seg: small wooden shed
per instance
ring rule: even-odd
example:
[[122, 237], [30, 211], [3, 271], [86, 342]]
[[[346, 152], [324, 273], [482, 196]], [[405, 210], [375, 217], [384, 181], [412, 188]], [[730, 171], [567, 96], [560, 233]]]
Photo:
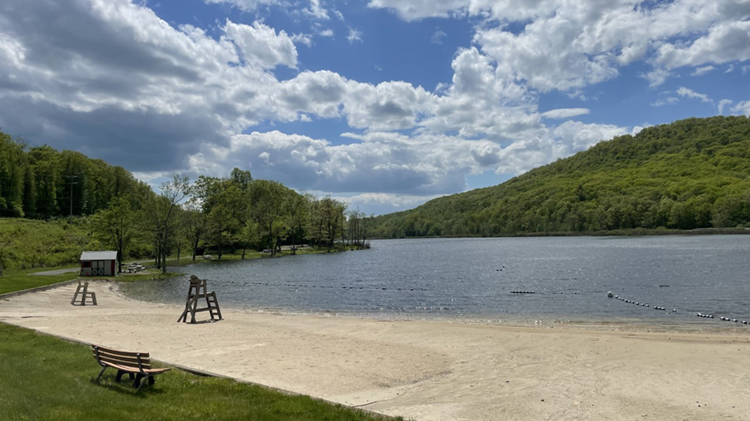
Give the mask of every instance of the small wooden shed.
[[118, 263], [116, 251], [84, 251], [81, 256], [80, 260], [81, 266], [81, 276], [115, 276]]

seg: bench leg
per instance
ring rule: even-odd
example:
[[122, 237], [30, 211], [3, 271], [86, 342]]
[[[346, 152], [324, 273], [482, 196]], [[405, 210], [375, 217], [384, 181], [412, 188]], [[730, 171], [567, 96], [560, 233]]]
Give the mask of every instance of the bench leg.
[[136, 373], [135, 379], [133, 383], [133, 387], [138, 389], [138, 391], [144, 382], [145, 384], [145, 381], [143, 382], [140, 380], [144, 378], [143, 374], [138, 373], [137, 375]]
[[97, 382], [101, 377], [103, 373], [106, 369], [108, 367], [104, 366], [103, 367], [96, 379]]
[[121, 370], [118, 370], [115, 381], [118, 383], [120, 382], [123, 375], [127, 373], [129, 375], [129, 379], [132, 381], [134, 378], [134, 374], [132, 373]]

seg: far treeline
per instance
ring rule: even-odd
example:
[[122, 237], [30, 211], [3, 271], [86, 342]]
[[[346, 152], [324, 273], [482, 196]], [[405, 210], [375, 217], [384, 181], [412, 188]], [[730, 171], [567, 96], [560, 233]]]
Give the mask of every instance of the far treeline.
[[597, 144], [588, 150], [533, 170], [499, 185], [435, 199], [413, 210], [376, 217], [370, 229], [373, 237], [390, 238], [432, 236], [491, 236], [546, 235], [640, 229], [687, 230], [702, 228], [750, 228], [750, 120], [746, 117], [719, 117], [703, 119], [693, 118], [644, 129], [635, 136], [626, 135]]
[[[28, 148], [25, 142], [0, 132], [0, 217], [8, 218], [0, 246], [0, 263], [17, 268], [74, 263], [78, 256], [72, 250], [78, 248], [103, 247], [117, 250], [120, 261], [126, 257], [153, 258], [165, 272], [167, 256], [183, 253], [195, 255], [206, 250], [215, 251], [219, 259], [228, 251], [242, 250], [243, 259], [247, 249], [267, 250], [273, 257], [283, 244], [291, 245], [293, 255], [299, 243], [308, 243], [320, 249], [367, 248], [369, 234], [364, 213], [347, 210], [346, 204], [329, 197], [317, 198], [309, 194], [300, 194], [275, 181], [253, 179], [250, 172], [235, 168], [227, 178], [201, 176], [192, 183], [187, 177], [176, 175], [155, 194], [147, 184], [137, 180], [126, 170], [72, 151], [58, 151], [48, 146]], [[20, 256], [19, 238], [40, 224], [12, 224], [12, 217], [46, 220], [76, 234], [67, 237], [77, 239], [75, 246], [59, 245], [63, 255], [47, 262], [37, 256]], [[47, 245], [44, 254], [56, 254]]]

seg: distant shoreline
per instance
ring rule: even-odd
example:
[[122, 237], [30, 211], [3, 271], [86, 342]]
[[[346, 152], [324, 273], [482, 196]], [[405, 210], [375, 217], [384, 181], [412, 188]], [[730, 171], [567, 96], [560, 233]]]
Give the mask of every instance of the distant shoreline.
[[575, 232], [550, 232], [518, 233], [514, 235], [481, 235], [433, 236], [379, 237], [372, 237], [373, 240], [417, 239], [452, 238], [505, 238], [528, 237], [603, 237], [630, 236], [658, 236], [681, 235], [689, 236], [710, 235], [746, 235], [750, 234], [750, 228], [702, 228], [690, 230], [662, 229], [653, 229], [638, 228], [634, 229], [599, 231]]

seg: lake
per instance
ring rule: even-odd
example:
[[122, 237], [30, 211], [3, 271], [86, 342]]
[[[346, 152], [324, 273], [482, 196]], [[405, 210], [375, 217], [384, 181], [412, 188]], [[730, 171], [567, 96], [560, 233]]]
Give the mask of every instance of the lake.
[[[299, 313], [332, 313], [382, 318], [419, 319], [423, 318], [484, 319], [492, 322], [507, 321], [640, 322], [653, 324], [739, 327], [735, 323], [719, 321], [720, 316], [750, 321], [750, 235], [702, 236], [498, 238], [375, 240], [370, 250], [198, 264], [174, 270], [208, 279], [208, 288], [216, 291], [221, 307]], [[122, 284], [121, 291], [127, 296], [145, 301], [184, 304], [188, 286], [187, 275], [176, 279]], [[649, 303], [649, 308], [607, 298], [607, 291], [634, 301]], [[714, 314], [714, 320], [695, 317], [698, 312]], [[535, 294], [519, 294], [512, 291], [531, 291]], [[665, 307], [666, 311], [654, 310], [654, 306]]]

